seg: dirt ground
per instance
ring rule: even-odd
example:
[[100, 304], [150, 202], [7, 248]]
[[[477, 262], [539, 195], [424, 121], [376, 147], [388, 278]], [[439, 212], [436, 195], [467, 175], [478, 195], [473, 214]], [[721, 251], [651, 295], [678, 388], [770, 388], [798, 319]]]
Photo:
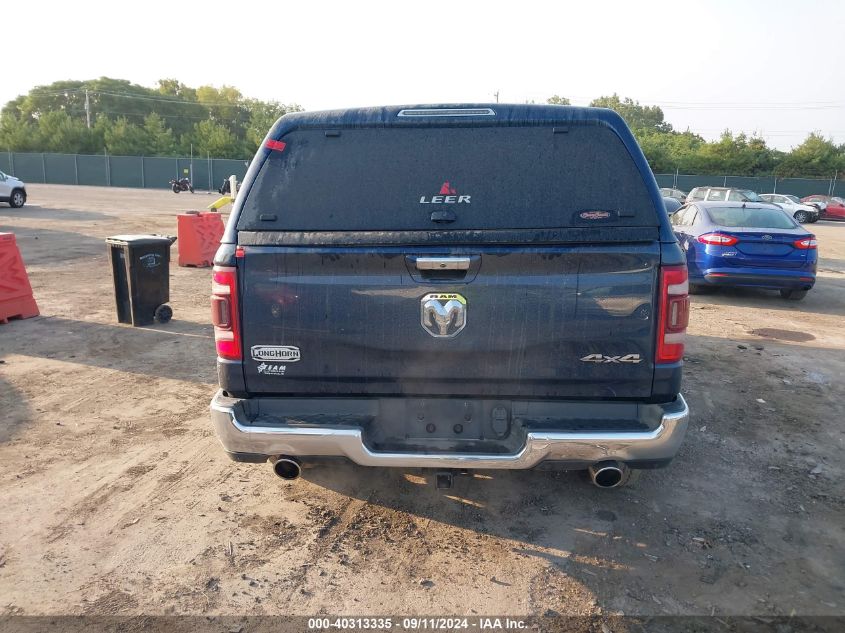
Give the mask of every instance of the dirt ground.
[[172, 323], [138, 329], [116, 324], [104, 236], [136, 232], [176, 233], [175, 213], [209, 204], [213, 195], [34, 185], [25, 209], [0, 208], [0, 231], [15, 232], [42, 316], [0, 326], [0, 614], [327, 614], [524, 615], [562, 614], [845, 615], [845, 511], [842, 482], [845, 429], [845, 224], [821, 222], [811, 228], [819, 236], [821, 264], [817, 286], [803, 302], [788, 302], [771, 292], [737, 291], [694, 297], [683, 392], [692, 410], [690, 432], [678, 457], [667, 469], [645, 472], [634, 486], [618, 490], [597, 490], [574, 473], [492, 472], [457, 479], [453, 490], [439, 492], [422, 473], [345, 467], [307, 470], [301, 480], [288, 483], [273, 477], [269, 465], [234, 464], [225, 457], [211, 429], [207, 409], [216, 384], [212, 330], [208, 324], [209, 269], [171, 267]]

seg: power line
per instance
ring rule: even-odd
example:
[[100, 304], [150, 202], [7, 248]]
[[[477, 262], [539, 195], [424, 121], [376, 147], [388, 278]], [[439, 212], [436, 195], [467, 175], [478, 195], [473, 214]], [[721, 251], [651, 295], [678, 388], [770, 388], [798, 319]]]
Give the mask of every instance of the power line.
[[171, 99], [140, 95], [114, 93], [106, 91], [97, 91], [97, 94], [121, 98], [144, 100], [172, 104], [184, 104], [203, 107], [241, 107], [241, 104], [229, 102], [212, 102], [190, 101], [179, 99]]
[[[142, 100], [179, 105], [187, 105], [203, 107], [244, 107], [242, 103], [234, 102], [216, 102], [194, 101], [183, 99], [168, 98], [164, 96], [160, 97], [149, 95], [141, 95], [125, 93], [119, 93], [103, 90], [88, 89], [87, 91], [92, 95], [109, 96], [119, 98]], [[69, 89], [67, 90], [58, 90], [51, 92], [47, 92], [33, 91], [33, 96], [46, 97], [55, 97], [75, 95], [84, 95], [87, 89]]]
[[139, 117], [144, 118], [150, 114], [155, 114], [164, 119], [182, 119], [205, 120], [214, 120], [209, 116], [197, 116], [181, 114], [163, 114], [159, 112], [142, 113], [136, 112], [125, 112], [113, 110], [101, 109], [100, 108], [99, 113], [130, 117]]

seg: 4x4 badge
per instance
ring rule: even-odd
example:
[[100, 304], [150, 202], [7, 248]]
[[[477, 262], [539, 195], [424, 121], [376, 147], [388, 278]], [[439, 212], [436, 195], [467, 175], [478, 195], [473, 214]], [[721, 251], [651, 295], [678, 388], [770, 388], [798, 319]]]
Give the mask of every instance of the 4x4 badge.
[[421, 325], [431, 336], [439, 338], [450, 338], [455, 336], [463, 330], [467, 321], [467, 301], [462, 295], [454, 293], [431, 293], [421, 298]]
[[580, 360], [584, 362], [603, 363], [632, 363], [636, 364], [642, 362], [642, 359], [639, 354], [630, 354], [614, 356], [608, 356], [596, 353], [582, 357]]

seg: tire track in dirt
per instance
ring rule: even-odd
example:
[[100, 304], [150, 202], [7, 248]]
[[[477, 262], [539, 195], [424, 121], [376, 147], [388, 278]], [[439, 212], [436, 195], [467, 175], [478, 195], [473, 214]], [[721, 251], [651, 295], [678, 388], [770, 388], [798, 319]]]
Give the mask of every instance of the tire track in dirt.
[[347, 498], [342, 504], [338, 511], [329, 516], [327, 521], [318, 529], [315, 541], [310, 547], [307, 562], [292, 577], [292, 586], [287, 595], [287, 600], [291, 600], [297, 592], [302, 593], [309, 593], [305, 588], [309, 579], [309, 573], [317, 568], [331, 553], [336, 552], [336, 546], [346, 533], [353, 521], [369, 503], [368, 499], [364, 500], [352, 498]]
[[[134, 463], [128, 465], [113, 478], [73, 502], [72, 508], [55, 524], [47, 529], [46, 543], [54, 543], [68, 536], [75, 528], [86, 524], [91, 517], [105, 513], [110, 515], [115, 526], [123, 525], [146, 515], [149, 509], [161, 503], [183, 480], [204, 475], [205, 452], [200, 450], [194, 437], [181, 438], [176, 443], [172, 437], [166, 440], [162, 437], [163, 446], [148, 447], [133, 458]], [[161, 474], [161, 470], [172, 466], [169, 455], [188, 455], [193, 453], [191, 459], [183, 462], [175, 472]], [[152, 482], [153, 486], [148, 495], [137, 494], [137, 488], [147, 486]], [[230, 475], [234, 467], [231, 465], [217, 476], [218, 481]], [[126, 504], [131, 507], [118, 513], [109, 510], [110, 505], [119, 508]], [[211, 444], [210, 438], [203, 443]]]

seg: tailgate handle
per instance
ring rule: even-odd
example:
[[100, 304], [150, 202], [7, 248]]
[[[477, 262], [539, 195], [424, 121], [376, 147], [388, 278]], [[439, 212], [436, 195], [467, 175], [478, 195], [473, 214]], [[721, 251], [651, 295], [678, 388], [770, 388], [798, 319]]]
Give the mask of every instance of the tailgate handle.
[[417, 257], [415, 261], [416, 268], [419, 270], [468, 270], [470, 266], [470, 257]]

